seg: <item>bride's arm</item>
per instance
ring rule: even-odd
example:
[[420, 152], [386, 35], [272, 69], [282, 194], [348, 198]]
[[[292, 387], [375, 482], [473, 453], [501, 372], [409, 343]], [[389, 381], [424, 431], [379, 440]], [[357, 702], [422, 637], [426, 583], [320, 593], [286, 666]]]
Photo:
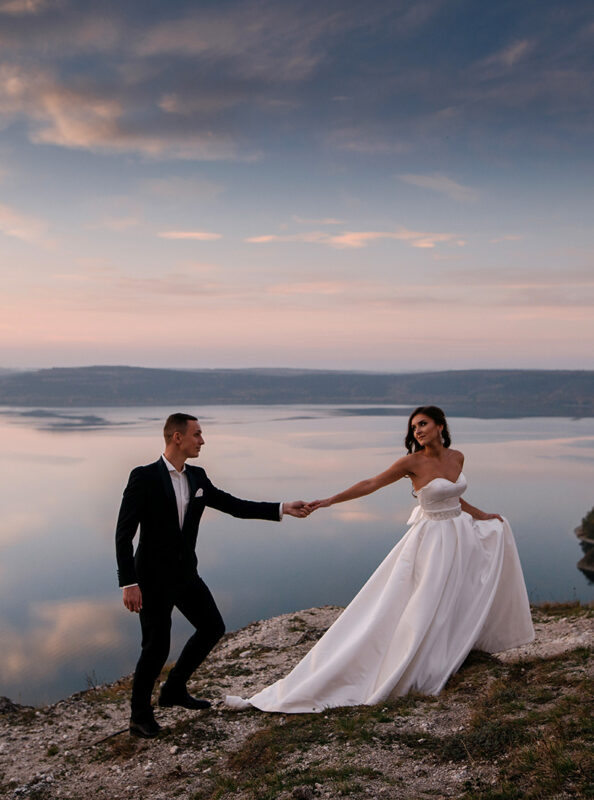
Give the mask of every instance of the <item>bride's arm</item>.
[[468, 513], [475, 519], [480, 520], [497, 519], [503, 522], [503, 518], [498, 514], [486, 513], [475, 507], [471, 505], [466, 501], [460, 497], [460, 502], [462, 510]]
[[410, 471], [411, 462], [409, 457], [405, 456], [397, 461], [389, 468], [385, 471], [373, 477], [361, 481], [353, 485], [347, 489], [332, 496], [327, 498], [314, 501], [308, 504], [311, 511], [324, 507], [358, 498], [372, 493], [406, 476]]

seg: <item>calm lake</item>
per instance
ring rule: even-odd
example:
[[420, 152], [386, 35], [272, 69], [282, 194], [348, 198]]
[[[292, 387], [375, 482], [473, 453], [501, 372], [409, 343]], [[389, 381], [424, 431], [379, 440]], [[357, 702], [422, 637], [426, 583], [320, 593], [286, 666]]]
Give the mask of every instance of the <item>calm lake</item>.
[[[123, 608], [115, 571], [113, 533], [121, 496], [131, 467], [156, 460], [162, 451], [161, 424], [172, 408], [144, 407], [53, 411], [4, 410], [0, 414], [4, 498], [0, 526], [0, 694], [22, 703], [38, 704], [59, 699], [94, 682], [110, 681], [133, 670], [139, 649], [139, 620]], [[281, 524], [238, 520], [207, 509], [198, 542], [199, 570], [215, 595], [230, 630], [279, 613], [326, 604], [346, 604], [406, 530], [406, 521], [415, 502], [407, 479], [364, 499], [318, 511], [307, 520], [286, 518]], [[485, 420], [450, 417], [453, 445], [466, 453], [467, 500], [481, 508], [506, 515], [514, 530], [531, 602], [594, 599], [594, 585], [575, 565], [583, 554], [573, 530], [594, 503], [594, 419], [537, 418]], [[372, 410], [310, 406], [204, 407], [199, 414], [206, 441], [199, 460], [214, 484], [243, 498], [271, 500], [310, 499], [325, 496], [384, 469], [402, 454], [407, 413], [395, 407], [378, 414]], [[180, 615], [174, 617], [172, 659], [189, 630]]]

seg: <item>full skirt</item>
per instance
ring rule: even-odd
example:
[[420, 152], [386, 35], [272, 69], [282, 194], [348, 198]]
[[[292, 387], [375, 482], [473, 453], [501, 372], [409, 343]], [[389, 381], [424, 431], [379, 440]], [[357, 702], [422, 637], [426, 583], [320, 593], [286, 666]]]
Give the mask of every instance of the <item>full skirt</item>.
[[334, 706], [371, 705], [414, 691], [427, 694], [438, 694], [450, 676], [457, 671], [472, 648], [494, 653], [532, 641], [534, 634], [526, 590], [514, 538], [509, 523], [493, 519], [478, 522], [465, 512], [454, 518], [442, 520], [428, 519], [418, 512], [410, 528], [327, 632], [287, 676], [245, 700], [232, 696], [225, 698], [228, 705], [238, 708], [252, 706], [270, 712], [297, 713], [319, 712]]

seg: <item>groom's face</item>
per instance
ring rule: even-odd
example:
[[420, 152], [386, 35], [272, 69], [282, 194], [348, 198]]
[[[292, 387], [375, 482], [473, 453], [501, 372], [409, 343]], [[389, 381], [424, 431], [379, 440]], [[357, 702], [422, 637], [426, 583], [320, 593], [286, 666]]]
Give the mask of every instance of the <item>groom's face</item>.
[[178, 446], [185, 459], [198, 457], [204, 441], [199, 421], [189, 420], [184, 433], [179, 435]]

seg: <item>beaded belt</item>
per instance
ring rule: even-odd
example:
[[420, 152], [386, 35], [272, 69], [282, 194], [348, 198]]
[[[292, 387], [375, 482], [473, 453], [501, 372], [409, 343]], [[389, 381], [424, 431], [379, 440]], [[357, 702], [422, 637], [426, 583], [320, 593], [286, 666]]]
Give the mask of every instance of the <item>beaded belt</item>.
[[458, 508], [449, 510], [439, 511], [434, 511], [434, 512], [423, 509], [422, 512], [423, 516], [433, 520], [442, 520], [454, 518], [459, 516], [463, 512], [459, 506]]

